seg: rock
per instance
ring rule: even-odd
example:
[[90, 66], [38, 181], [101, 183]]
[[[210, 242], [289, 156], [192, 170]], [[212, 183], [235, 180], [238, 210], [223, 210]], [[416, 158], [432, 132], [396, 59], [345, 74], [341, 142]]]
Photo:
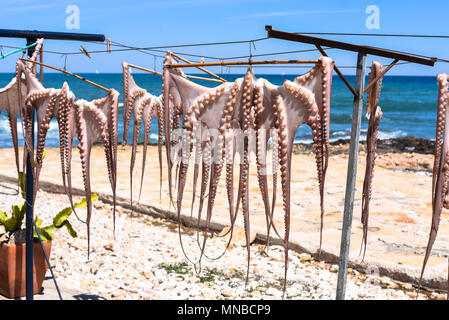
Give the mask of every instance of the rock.
[[114, 248], [112, 243], [110, 243], [108, 244], [103, 246], [104, 249], [108, 251], [114, 252]]
[[221, 292], [221, 294], [225, 297], [232, 297], [232, 290], [229, 288], [224, 288]]
[[282, 297], [283, 294], [282, 291], [277, 289], [273, 287], [269, 287], [271, 288], [268, 288], [265, 292], [266, 295], [271, 296], [278, 297]]
[[402, 288], [406, 290], [413, 290], [413, 285], [409, 283], [404, 283], [400, 285], [402, 286]]
[[301, 254], [300, 257], [300, 262], [304, 262], [311, 261], [312, 258], [310, 254]]
[[330, 272], [337, 273], [338, 271], [338, 265], [332, 265], [330, 268]]
[[125, 290], [121, 289], [118, 289], [114, 291], [111, 294], [111, 296], [114, 298], [125, 298], [127, 294]]
[[202, 296], [206, 299], [208, 300], [212, 300], [216, 299], [216, 296], [214, 292], [213, 291], [209, 289], [210, 290], [205, 290], [202, 292]]
[[401, 287], [396, 283], [390, 283], [387, 287], [387, 288], [392, 289], [398, 289]]
[[91, 284], [91, 280], [90, 282], [89, 280], [85, 278], [81, 280], [81, 286], [84, 290], [88, 290], [88, 289]]
[[284, 258], [283, 254], [282, 254], [278, 252], [270, 252], [269, 255], [270, 259], [274, 261], [280, 262], [284, 262]]
[[447, 296], [447, 294], [440, 293], [442, 294], [438, 294], [436, 298], [438, 299], [436, 300], [446, 300]]
[[250, 293], [254, 296], [252, 297], [259, 298], [261, 297], [261, 292], [259, 290], [255, 290]]

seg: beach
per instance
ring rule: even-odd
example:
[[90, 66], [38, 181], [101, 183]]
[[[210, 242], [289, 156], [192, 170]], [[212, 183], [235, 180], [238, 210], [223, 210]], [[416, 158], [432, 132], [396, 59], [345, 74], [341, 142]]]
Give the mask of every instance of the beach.
[[[119, 203], [116, 240], [112, 236], [111, 189], [108, 181], [103, 150], [100, 146], [94, 146], [91, 159], [91, 188], [100, 195], [100, 201], [94, 205], [92, 221], [92, 237], [93, 251], [87, 261], [85, 226], [78, 225], [75, 217], [70, 217], [78, 228], [79, 239], [71, 239], [65, 230], [58, 231], [63, 234], [61, 241], [54, 241], [54, 251], [51, 253], [56, 272], [70, 285], [106, 298], [137, 298], [124, 284], [125, 288], [97, 288], [94, 284], [118, 275], [114, 274], [115, 267], [123, 271], [126, 265], [137, 265], [130, 269], [150, 272], [142, 276], [129, 275], [143, 286], [145, 279], [151, 282], [152, 275], [162, 268], [146, 265], [140, 256], [149, 254], [160, 267], [161, 263], [186, 264], [190, 268], [186, 277], [194, 282], [197, 279], [192, 266], [185, 260], [179, 244], [175, 211], [169, 206], [166, 163], [163, 170], [162, 198], [159, 200], [159, 170], [156, 146], [149, 146], [142, 195], [138, 205], [137, 197], [139, 193], [141, 146], [138, 147], [133, 189], [135, 209], [133, 215], [129, 209], [130, 189], [129, 189], [130, 146], [118, 147], [118, 196]], [[368, 245], [364, 262], [360, 254], [362, 228], [360, 223], [361, 193], [365, 168], [365, 144], [361, 142], [357, 174], [352, 233], [351, 235], [350, 269], [355, 271], [356, 281], [349, 275], [348, 298], [367, 299], [415, 298], [413, 288], [416, 285], [422, 266], [431, 221], [431, 174], [433, 165], [433, 141], [413, 138], [386, 139], [379, 142], [379, 153], [374, 172], [372, 200], [371, 199]], [[287, 289], [287, 298], [306, 298], [308, 297], [294, 292], [304, 292], [304, 287], [314, 287], [305, 280], [302, 282], [294, 277], [305, 277], [311, 271], [316, 285], [323, 287], [319, 292], [309, 291], [312, 299], [333, 299], [336, 285], [335, 271], [340, 243], [347, 165], [348, 141], [332, 141], [326, 183], [322, 256], [318, 256], [320, 213], [316, 168], [310, 145], [295, 145], [292, 164], [290, 248], [292, 253], [288, 280], [294, 289]], [[253, 156], [250, 164], [250, 204], [251, 237], [253, 238], [250, 277], [257, 277], [260, 296], [256, 294], [253, 297], [276, 298], [279, 292], [265, 292], [270, 285], [266, 283], [283, 277], [283, 253], [273, 232], [271, 242], [275, 247], [269, 251], [268, 258], [258, 253], [266, 237], [265, 216], [257, 182], [255, 160]], [[245, 277], [240, 277], [235, 290], [223, 294], [233, 274], [221, 275], [229, 265], [246, 274], [246, 249], [244, 245], [241, 215], [237, 218], [237, 231], [229, 250], [217, 261], [202, 260], [203, 274], [214, 280], [210, 295], [172, 296], [179, 299], [206, 299], [246, 297], [243, 290]], [[447, 284], [447, 256], [449, 251], [449, 211], [443, 210], [440, 228], [425, 274], [423, 285], [433, 290], [426, 292], [421, 298], [440, 298]], [[51, 216], [57, 213], [56, 204], [62, 208], [70, 204], [63, 192], [59, 161], [59, 148], [46, 148], [46, 159], [41, 173], [41, 191], [38, 194], [36, 204], [38, 208], [53, 209], [45, 213]], [[192, 165], [184, 191], [182, 222], [190, 228], [183, 228], [181, 232], [187, 255], [197, 258], [196, 231], [190, 227], [196, 226], [195, 211], [192, 219], [190, 211], [192, 197]], [[211, 227], [215, 235], [230, 224], [223, 174], [216, 198]], [[0, 149], [0, 173], [3, 184], [11, 187], [15, 178], [14, 155], [11, 149]], [[72, 161], [73, 182], [77, 194], [83, 189], [80, 162], [76, 148]], [[277, 229], [284, 233], [281, 189], [278, 187], [276, 210], [274, 219]], [[206, 251], [212, 254], [225, 249], [226, 239], [215, 236], [209, 240]], [[125, 259], [128, 262], [120, 269], [118, 263], [107, 272], [105, 259]], [[2, 196], [2, 209], [8, 203], [21, 200], [15, 196]], [[140, 298], [165, 298], [153, 290]], [[270, 253], [276, 255], [278, 266], [270, 268]], [[365, 286], [372, 282], [367, 280], [368, 275], [376, 279], [374, 287], [368, 290]], [[125, 247], [139, 241], [138, 251]], [[160, 223], [165, 231], [156, 232], [152, 228]], [[211, 269], [222, 267], [220, 275], [214, 275]], [[275, 270], [275, 275], [264, 274], [266, 268]], [[62, 276], [63, 270], [70, 269], [73, 275]], [[133, 282], [121, 273], [123, 283]], [[268, 179], [271, 194], [271, 174], [269, 170]], [[237, 187], [238, 173], [235, 173], [234, 182]], [[271, 168], [271, 157], [269, 152], [268, 167]], [[177, 278], [176, 271], [168, 277]], [[185, 281], [173, 279], [185, 286]], [[399, 283], [405, 283], [408, 289], [404, 289]], [[263, 268], [258, 278], [257, 269]], [[78, 258], [67, 259], [68, 254]], [[88, 277], [83, 283], [80, 277]]]

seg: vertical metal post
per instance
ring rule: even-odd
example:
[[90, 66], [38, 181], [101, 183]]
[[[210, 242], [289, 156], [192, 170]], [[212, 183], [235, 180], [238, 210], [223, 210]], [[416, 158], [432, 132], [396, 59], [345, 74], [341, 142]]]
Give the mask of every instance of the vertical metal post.
[[[26, 220], [25, 218], [26, 226], [26, 300], [34, 300], [34, 279], [33, 275], [34, 257], [33, 224], [33, 210], [32, 205], [34, 200], [33, 197], [33, 186], [34, 182], [31, 161], [34, 161], [33, 156], [27, 156], [26, 173]], [[34, 108], [32, 114], [32, 123], [31, 140], [34, 149]], [[28, 48], [28, 56], [31, 57], [35, 50], [35, 46]], [[37, 39], [27, 38], [27, 45], [34, 43]], [[25, 151], [25, 145], [24, 147], [24, 153]]]
[[366, 57], [366, 53], [359, 52], [357, 58], [356, 84], [355, 89], [358, 95], [354, 97], [352, 120], [351, 136], [348, 163], [346, 189], [345, 194], [344, 211], [341, 240], [338, 275], [336, 298], [338, 300], [343, 300], [345, 296], [348, 264], [349, 260], [350, 246], [351, 231], [353, 212], [354, 198], [357, 169], [361, 120], [363, 104], [363, 92], [365, 80]]

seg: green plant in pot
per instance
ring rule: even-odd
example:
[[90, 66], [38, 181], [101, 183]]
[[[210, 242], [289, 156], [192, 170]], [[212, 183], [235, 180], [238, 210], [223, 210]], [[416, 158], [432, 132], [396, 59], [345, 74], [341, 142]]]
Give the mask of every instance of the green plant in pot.
[[[0, 210], [0, 226], [4, 228], [4, 233], [0, 235], [0, 294], [10, 298], [15, 298], [25, 296], [26, 292], [25, 279], [25, 253], [26, 249], [25, 240], [25, 229], [22, 229], [26, 210], [26, 201], [21, 204], [11, 206], [10, 214]], [[54, 232], [65, 227], [69, 234], [74, 238], [78, 236], [68, 219], [72, 213], [72, 209], [70, 206], [63, 209], [53, 217], [52, 223], [44, 226], [44, 221], [37, 216], [35, 218], [36, 229], [33, 227], [34, 249], [34, 293], [38, 293], [41, 287], [48, 267], [45, 258], [36, 228], [41, 238], [48, 257], [50, 256], [51, 246], [51, 242], [54, 238]], [[25, 184], [25, 177], [21, 171], [19, 174], [19, 184], [21, 191], [22, 197], [26, 199]], [[84, 208], [88, 204], [84, 197], [80, 202], [74, 204], [74, 208]], [[95, 193], [91, 195], [92, 203], [99, 198]]]

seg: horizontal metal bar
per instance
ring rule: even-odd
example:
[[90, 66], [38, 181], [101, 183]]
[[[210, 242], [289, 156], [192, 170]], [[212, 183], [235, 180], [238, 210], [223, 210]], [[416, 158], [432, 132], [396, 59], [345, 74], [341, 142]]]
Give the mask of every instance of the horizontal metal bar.
[[[128, 62], [128, 66], [134, 68], [150, 73], [162, 76], [163, 74], [154, 70], [149, 69], [132, 64], [129, 64]], [[184, 75], [188, 78], [203, 80], [215, 82], [223, 83], [223, 81], [216, 79], [203, 77], [190, 75]]]
[[273, 64], [314, 64], [318, 62], [317, 60], [268, 60], [264, 61], [231, 61], [217, 62], [203, 63], [181, 64], [170, 64], [166, 66], [173, 68], [177, 68], [205, 66], [217, 66], [240, 65], [250, 65]]
[[70, 75], [80, 80], [84, 81], [101, 89], [110, 93], [111, 89], [108, 89], [96, 83], [82, 77], [78, 75], [72, 73], [68, 71], [49, 65], [43, 63], [28, 59], [20, 58], [20, 60], [33, 63], [59, 71]]
[[155, 74], [161, 76], [162, 76], [162, 73], [158, 72], [154, 70], [149, 69], [142, 67], [132, 64], [129, 64], [128, 62], [128, 66], [134, 68], [150, 73]]
[[41, 38], [49, 39], [66, 40], [96, 41], [100, 41], [101, 42], [105, 41], [105, 36], [100, 34], [92, 34], [76, 33], [54, 32], [48, 31], [26, 30], [2, 29], [0, 29], [0, 37], [23, 38], [30, 38], [34, 39]]
[[285, 32], [271, 29], [273, 27], [268, 25], [264, 28], [268, 31], [268, 37], [298, 42], [325, 46], [344, 50], [373, 55], [402, 60], [424, 65], [433, 66], [437, 59], [438, 58], [432, 58], [428, 59], [402, 53], [395, 52], [390, 50], [374, 47], [353, 44], [332, 40]]
[[[218, 79], [222, 82], [226, 82], [226, 80], [212, 72], [208, 70], [201, 67], [196, 67], [200, 70]], [[191, 64], [192, 62], [172, 52], [171, 53], [172, 55], [181, 60], [187, 63]]]
[[186, 77], [188, 78], [202, 80], [210, 81], [215, 82], [222, 83], [224, 82], [218, 79], [209, 78], [205, 77], [190, 75], [185, 74]]

